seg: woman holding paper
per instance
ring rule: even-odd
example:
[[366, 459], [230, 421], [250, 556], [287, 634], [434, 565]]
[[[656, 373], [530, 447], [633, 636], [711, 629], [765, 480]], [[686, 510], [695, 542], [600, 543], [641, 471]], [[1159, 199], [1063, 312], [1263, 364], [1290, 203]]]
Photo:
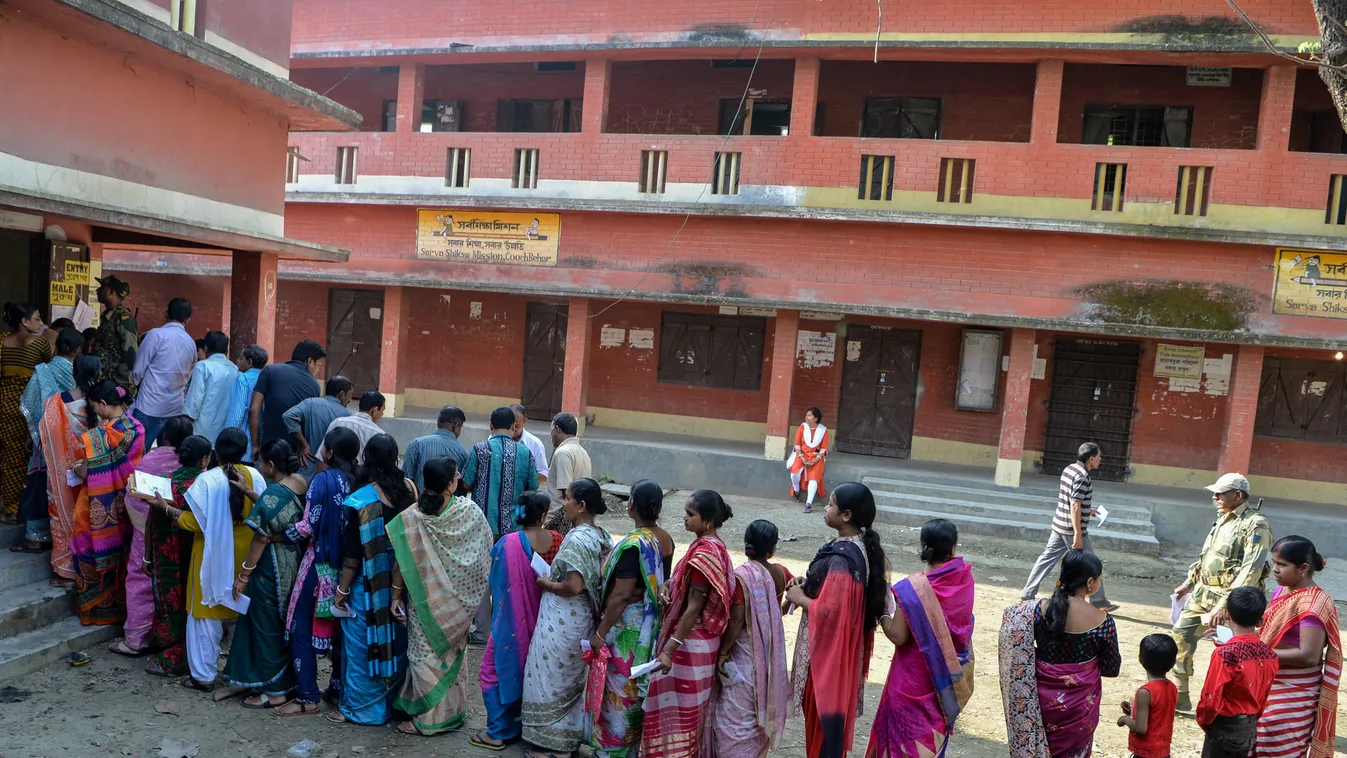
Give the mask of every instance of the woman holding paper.
[[[493, 534], [483, 512], [470, 498], [454, 495], [460, 478], [455, 462], [446, 456], [429, 459], [423, 468], [424, 486], [416, 507], [405, 510], [391, 521], [387, 531], [396, 557], [392, 614], [408, 627], [408, 672], [394, 706], [413, 718], [397, 727], [401, 733], [431, 735], [463, 728], [467, 703], [463, 678], [468, 632], [487, 587]], [[397, 590], [405, 586], [406, 598]]]
[[607, 649], [612, 656], [608, 664], [600, 713], [594, 717], [591, 745], [601, 758], [624, 758], [635, 753], [641, 741], [644, 712], [643, 679], [631, 675], [632, 669], [649, 663], [655, 656], [660, 620], [659, 587], [666, 577], [665, 555], [671, 556], [674, 548], [673, 540], [657, 523], [662, 507], [663, 489], [652, 480], [642, 480], [632, 485], [626, 511], [636, 527], [615, 546], [603, 565], [602, 584], [605, 600], [603, 615], [590, 641], [591, 650]]
[[303, 517], [304, 496], [309, 484], [298, 472], [302, 466], [289, 443], [283, 440], [272, 440], [260, 447], [259, 470], [269, 483], [259, 497], [235, 481], [231, 486], [256, 503], [243, 523], [253, 531], [247, 555], [233, 584], [234, 600], [246, 595], [249, 599], [248, 611], [240, 619], [233, 634], [223, 680], [230, 685], [258, 690], [261, 694], [242, 700], [245, 708], [265, 708], [283, 705], [295, 687], [295, 677], [286, 645], [283, 609], [288, 603], [299, 564], [298, 547], [284, 540], [284, 534]]
[[522, 680], [537, 619], [543, 591], [537, 580], [539, 576], [534, 567], [536, 560], [549, 565], [562, 545], [563, 537], [559, 532], [543, 528], [552, 503], [549, 494], [535, 490], [522, 493], [513, 516], [521, 529], [501, 537], [492, 548], [489, 582], [493, 605], [492, 626], [480, 668], [479, 678], [486, 710], [487, 727], [470, 738], [469, 744], [489, 750], [498, 750], [521, 735]]
[[[193, 541], [190, 534], [178, 528], [162, 507], [153, 507], [146, 521], [146, 551], [154, 598], [154, 617], [148, 644], [157, 651], [145, 667], [146, 673], [167, 677], [179, 676], [189, 673], [186, 645], [186, 632], [189, 609], [188, 594], [192, 579], [188, 569], [191, 563]], [[192, 434], [176, 445], [178, 467], [171, 474], [171, 505], [178, 510], [187, 510], [186, 493], [208, 466], [211, 453], [211, 443], [203, 437]], [[153, 498], [142, 499], [153, 506], [158, 502]], [[165, 430], [171, 429], [176, 421], [170, 420]], [[187, 420], [187, 430], [191, 430], [191, 422]]]
[[40, 446], [48, 469], [49, 514], [51, 518], [52, 547], [51, 564], [56, 577], [52, 584], [59, 586], [72, 586], [75, 575], [71, 544], [74, 526], [74, 513], [79, 490], [66, 475], [83, 456], [81, 437], [89, 427], [85, 410], [87, 392], [96, 384], [101, 373], [101, 360], [95, 356], [80, 355], [74, 360], [75, 387], [46, 399], [39, 427]]
[[574, 479], [566, 489], [564, 515], [574, 526], [567, 534], [547, 576], [535, 580], [544, 592], [524, 674], [522, 716], [524, 740], [540, 748], [525, 752], [530, 756], [570, 756], [584, 738], [588, 721], [584, 698], [588, 668], [580, 653], [581, 643], [592, 635], [601, 598], [601, 564], [613, 545], [610, 535], [593, 521], [607, 510], [599, 484], [591, 478]]

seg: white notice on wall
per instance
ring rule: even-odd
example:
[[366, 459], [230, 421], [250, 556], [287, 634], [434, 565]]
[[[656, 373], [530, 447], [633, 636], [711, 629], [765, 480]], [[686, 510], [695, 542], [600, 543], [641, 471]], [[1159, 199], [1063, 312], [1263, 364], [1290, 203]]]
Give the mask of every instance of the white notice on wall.
[[1196, 379], [1174, 377], [1169, 379], [1169, 392], [1192, 393], [1200, 392], [1201, 381]]
[[1203, 67], [1189, 66], [1186, 72], [1186, 82], [1188, 86], [1221, 87], [1230, 87], [1232, 83], [1232, 77], [1233, 69], [1229, 67]]
[[482, 302], [470, 302], [470, 306], [469, 315], [471, 319], [480, 319], [482, 315]]
[[849, 362], [859, 362], [861, 355], [862, 343], [857, 340], [849, 340], [846, 344], [846, 360]]
[[1043, 358], [1035, 358], [1033, 361], [1031, 373], [1031, 378], [1035, 380], [1041, 380], [1046, 378], [1046, 370], [1047, 360]]
[[766, 317], [770, 318], [778, 316], [776, 309], [746, 307], [739, 307], [739, 315], [755, 317]]
[[719, 314], [732, 316], [739, 315], [739, 308], [736, 306], [719, 306]]
[[630, 347], [640, 349], [653, 349], [654, 345], [654, 330], [650, 329], [630, 329], [628, 333]]
[[1225, 354], [1219, 359], [1205, 359], [1203, 369], [1205, 374], [1204, 393], [1211, 396], [1224, 396], [1228, 394], [1229, 381], [1233, 359], [1233, 354]]
[[605, 325], [601, 328], [600, 337], [600, 348], [614, 348], [623, 346], [626, 340], [626, 329], [619, 327], [614, 327]]
[[799, 330], [797, 341], [797, 349], [798, 367], [803, 368], [816, 368], [832, 366], [834, 362], [836, 347], [836, 335], [832, 332], [825, 333], [807, 330]]

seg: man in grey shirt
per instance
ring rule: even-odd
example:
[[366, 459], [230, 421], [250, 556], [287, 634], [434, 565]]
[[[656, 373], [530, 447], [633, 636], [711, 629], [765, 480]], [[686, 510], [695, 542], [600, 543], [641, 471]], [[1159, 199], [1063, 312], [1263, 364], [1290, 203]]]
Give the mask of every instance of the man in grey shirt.
[[563, 412], [555, 415], [551, 428], [551, 437], [554, 447], [554, 451], [550, 469], [552, 476], [546, 484], [553, 503], [546, 526], [550, 529], [566, 533], [571, 525], [565, 521], [563, 511], [565, 489], [576, 479], [592, 477], [591, 459], [578, 440], [578, 420], [570, 413]]
[[302, 467], [299, 473], [308, 481], [312, 481], [318, 470], [319, 460], [314, 451], [322, 444], [329, 427], [335, 419], [352, 415], [346, 406], [351, 400], [354, 392], [354, 384], [344, 376], [335, 376], [327, 380], [324, 395], [303, 400], [283, 413], [283, 422], [291, 437]]
[[467, 464], [468, 452], [458, 439], [466, 420], [464, 412], [453, 406], [445, 406], [440, 411], [437, 420], [437, 429], [429, 435], [418, 437], [408, 444], [404, 456], [403, 469], [407, 476], [414, 481], [419, 491], [424, 489], [423, 473], [426, 462], [437, 457], [447, 457], [454, 461], [461, 475]]

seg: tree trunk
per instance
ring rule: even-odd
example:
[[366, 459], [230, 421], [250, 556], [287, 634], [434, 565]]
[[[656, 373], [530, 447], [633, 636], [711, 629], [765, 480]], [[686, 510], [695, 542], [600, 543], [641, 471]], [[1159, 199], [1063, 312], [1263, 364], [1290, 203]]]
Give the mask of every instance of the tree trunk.
[[[1314, 6], [1321, 33], [1322, 46], [1321, 54], [1325, 62], [1331, 66], [1347, 68], [1347, 27], [1343, 27], [1347, 20], [1347, 0], [1311, 0]], [[1319, 72], [1330, 93], [1341, 122], [1347, 131], [1347, 71], [1321, 66]]]

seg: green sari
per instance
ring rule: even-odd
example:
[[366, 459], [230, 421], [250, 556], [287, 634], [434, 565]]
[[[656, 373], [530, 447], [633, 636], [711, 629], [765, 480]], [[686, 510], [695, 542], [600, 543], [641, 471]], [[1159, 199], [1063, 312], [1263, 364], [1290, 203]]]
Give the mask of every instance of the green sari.
[[[296, 682], [286, 641], [285, 614], [300, 559], [298, 547], [294, 543], [269, 543], [251, 574], [245, 594], [250, 600], [249, 611], [238, 619], [224, 672], [228, 685], [260, 690], [264, 695], [285, 696], [295, 689]], [[281, 483], [271, 483], [262, 494], [244, 523], [256, 533], [265, 537], [281, 536], [304, 516], [303, 497]]]
[[455, 497], [448, 501], [439, 515], [428, 516], [416, 508], [408, 508], [388, 523], [387, 532], [410, 602], [406, 604], [408, 636], [407, 675], [393, 706], [413, 717], [412, 723], [421, 734], [429, 735], [461, 728], [465, 720], [466, 694], [461, 677], [468, 632], [481, 600], [487, 591], [493, 533], [479, 506], [467, 497]]

